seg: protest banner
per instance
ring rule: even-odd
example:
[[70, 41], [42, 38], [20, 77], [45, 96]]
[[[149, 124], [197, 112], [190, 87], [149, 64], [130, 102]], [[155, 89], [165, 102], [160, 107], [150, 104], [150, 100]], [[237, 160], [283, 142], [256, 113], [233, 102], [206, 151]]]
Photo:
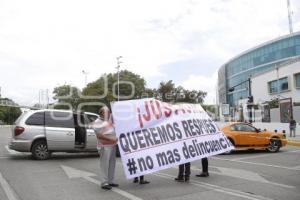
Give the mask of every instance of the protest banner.
[[199, 104], [183, 104], [173, 105], [150, 98], [145, 99], [122, 101], [112, 103], [112, 112], [116, 134], [118, 138], [118, 144], [125, 173], [128, 179], [162, 170], [188, 162], [194, 161], [203, 158], [223, 153], [235, 149], [230, 142]]

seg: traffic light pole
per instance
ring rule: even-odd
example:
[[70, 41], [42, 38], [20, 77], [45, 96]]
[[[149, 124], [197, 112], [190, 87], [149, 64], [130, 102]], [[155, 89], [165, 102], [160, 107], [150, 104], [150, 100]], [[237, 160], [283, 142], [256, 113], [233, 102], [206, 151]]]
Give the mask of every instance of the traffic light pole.
[[[236, 87], [243, 84], [244, 83], [248, 82], [248, 85], [251, 86], [251, 82], [250, 84], [251, 79], [249, 77], [247, 80], [239, 83], [240, 84], [235, 85], [228, 89], [230, 90], [227, 91], [231, 92], [234, 91]], [[251, 94], [251, 87], [249, 87], [249, 97]]]
[[[248, 78], [248, 90], [249, 92], [248, 103], [252, 104], [253, 102], [253, 100], [251, 88], [251, 80], [252, 79]], [[249, 111], [249, 122], [252, 123], [252, 107], [254, 106], [250, 105], [249, 108], [250, 108]]]
[[249, 77], [248, 79], [238, 84], [233, 86], [230, 89], [229, 87], [229, 92], [232, 92], [236, 89], [234, 88], [247, 82], [248, 82], [248, 98], [247, 107], [249, 115], [248, 114], [249, 120], [249, 122], [252, 123], [252, 114], [253, 102], [253, 98], [251, 88], [251, 78]]

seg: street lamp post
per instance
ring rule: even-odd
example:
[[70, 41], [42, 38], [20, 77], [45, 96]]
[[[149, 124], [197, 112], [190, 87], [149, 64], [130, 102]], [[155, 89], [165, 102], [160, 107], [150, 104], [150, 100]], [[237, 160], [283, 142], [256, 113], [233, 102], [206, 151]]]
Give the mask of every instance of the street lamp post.
[[84, 70], [82, 70], [82, 72], [85, 76], [85, 87], [87, 84], [87, 75], [90, 73]]
[[120, 97], [119, 93], [120, 95], [119, 85], [119, 81], [120, 77], [119, 76], [119, 72], [121, 61], [119, 60], [123, 57], [121, 56], [119, 56], [115, 59], [117, 59], [117, 68], [116, 66], [117, 70], [117, 85], [118, 89], [117, 89], [118, 91], [118, 95], [117, 99], [119, 102], [119, 95]]

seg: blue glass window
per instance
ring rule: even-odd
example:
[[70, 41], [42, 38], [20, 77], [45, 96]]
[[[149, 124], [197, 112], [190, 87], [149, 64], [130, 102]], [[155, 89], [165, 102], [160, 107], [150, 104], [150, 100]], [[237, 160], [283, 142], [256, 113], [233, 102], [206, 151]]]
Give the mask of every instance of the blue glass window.
[[296, 45], [300, 45], [300, 37], [297, 37], [296, 40]]
[[296, 88], [300, 88], [300, 73], [296, 74], [295, 75], [295, 82]]
[[269, 93], [273, 93], [282, 92], [288, 90], [288, 78], [286, 77], [284, 78], [280, 78], [282, 79], [272, 81], [268, 83], [269, 87]]
[[268, 83], [269, 85], [269, 93], [274, 93], [278, 92], [278, 81], [276, 80], [274, 81], [272, 81]]
[[283, 91], [288, 90], [288, 78], [286, 77], [278, 80], [279, 84], [278, 82], [279, 85], [279, 88], [280, 92]]
[[[300, 55], [300, 35], [296, 35], [287, 38], [281, 39], [275, 42], [264, 45], [253, 50], [236, 58], [225, 65], [226, 75], [226, 83], [228, 102], [232, 105], [237, 103], [240, 98], [247, 98], [248, 94], [247, 83], [235, 87], [235, 91], [232, 93], [228, 93], [228, 89], [242, 82], [247, 80], [250, 76], [264, 72], [276, 68], [274, 67], [284, 61], [279, 61], [279, 60], [295, 56]], [[284, 79], [275, 80], [268, 83], [268, 91], [271, 93], [275, 93], [287, 91], [289, 87], [288, 78], [282, 78]], [[293, 86], [294, 85], [300, 90], [300, 73], [298, 72], [294, 76]]]
[[296, 55], [299, 55], [300, 53], [300, 46], [296, 46]]

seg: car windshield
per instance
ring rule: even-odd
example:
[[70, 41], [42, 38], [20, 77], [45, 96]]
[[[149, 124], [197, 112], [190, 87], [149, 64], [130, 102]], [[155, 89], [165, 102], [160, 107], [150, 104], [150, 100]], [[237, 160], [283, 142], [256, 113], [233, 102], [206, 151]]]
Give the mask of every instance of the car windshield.
[[247, 132], [256, 132], [256, 129], [253, 127], [249, 125], [245, 124], [236, 124], [234, 130], [238, 131]]

